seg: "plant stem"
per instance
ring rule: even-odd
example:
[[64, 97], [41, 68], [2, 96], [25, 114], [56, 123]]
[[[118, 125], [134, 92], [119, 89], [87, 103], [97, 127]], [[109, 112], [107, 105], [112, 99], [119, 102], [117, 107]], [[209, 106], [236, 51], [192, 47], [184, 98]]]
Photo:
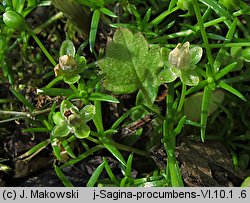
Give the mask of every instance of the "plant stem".
[[206, 53], [210, 66], [207, 66], [208, 71], [209, 73], [213, 73], [214, 71], [212, 67], [213, 67], [213, 59], [210, 47], [209, 48], [209, 43], [207, 35], [205, 29], [204, 24], [202, 20], [201, 15], [200, 8], [197, 0], [193, 0], [192, 3], [193, 1], [193, 5], [195, 12], [196, 16], [200, 29], [201, 33], [204, 43], [206, 51]]
[[148, 157], [150, 157], [148, 153], [144, 151], [131, 147], [121, 144], [114, 142], [111, 143], [118, 149], [129, 152], [137, 154], [142, 156], [150, 158]]
[[[103, 134], [104, 130], [102, 118], [102, 114], [101, 103], [100, 101], [94, 101], [95, 109], [96, 109], [96, 113], [93, 119], [93, 121], [96, 127], [98, 133], [99, 133]], [[96, 86], [96, 92], [99, 92], [100, 88], [100, 84], [99, 82]]]
[[54, 78], [50, 83], [45, 86], [46, 88], [50, 88], [54, 86], [56, 84], [62, 80], [63, 80], [63, 77], [61, 76]]
[[173, 108], [172, 108], [174, 100], [174, 84], [170, 83], [168, 87], [168, 95], [166, 101], [167, 110], [163, 124], [163, 133], [164, 147], [167, 154], [168, 159], [166, 173], [170, 175], [171, 185], [174, 186], [172, 187], [183, 186], [183, 184], [178, 166], [175, 155], [175, 149], [176, 143], [175, 136], [172, 136], [173, 128]]
[[70, 88], [74, 91], [74, 93], [78, 94], [79, 92], [76, 87], [72, 84], [69, 84]]
[[34, 34], [38, 34], [46, 27], [56, 21], [64, 16], [63, 12], [59, 12], [57, 13], [44, 23], [40, 25], [33, 30]]
[[177, 112], [181, 112], [185, 99], [186, 91], [186, 86], [183, 82], [182, 84], [182, 91], [179, 103], [177, 110]]
[[43, 52], [49, 60], [53, 66], [56, 66], [57, 64], [53, 58], [49, 53], [45, 47], [43, 45], [39, 39], [36, 35], [31, 29], [27, 29], [27, 30], [31, 35], [34, 39]]

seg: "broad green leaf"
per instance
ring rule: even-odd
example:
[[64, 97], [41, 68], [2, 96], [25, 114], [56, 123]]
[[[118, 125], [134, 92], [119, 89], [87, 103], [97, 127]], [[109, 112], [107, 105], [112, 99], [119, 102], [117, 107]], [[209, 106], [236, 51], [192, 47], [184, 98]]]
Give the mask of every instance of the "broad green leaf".
[[104, 162], [100, 164], [96, 169], [90, 178], [87, 184], [87, 187], [94, 187], [97, 181], [103, 170], [105, 166], [105, 162]]
[[59, 167], [55, 165], [54, 164], [54, 168], [57, 175], [64, 185], [64, 186], [69, 187], [75, 187], [73, 185], [63, 173]]
[[124, 94], [131, 93], [137, 90], [141, 87], [145, 85], [147, 86], [147, 80], [152, 80], [152, 77], [155, 81], [151, 82], [157, 85], [157, 76], [155, 79], [154, 76], [158, 73], [163, 65], [160, 57], [158, 48], [154, 48], [149, 50], [149, 47], [147, 42], [141, 33], [134, 34], [127, 29], [123, 28], [119, 28], [114, 35], [113, 41], [108, 44], [105, 58], [99, 61], [98, 64], [102, 71], [106, 74], [104, 82], [104, 87], [108, 90], [118, 94]]
[[[145, 64], [143, 65], [149, 70], [146, 70], [146, 76], [145, 80], [142, 84], [144, 88], [147, 93], [147, 95], [150, 99], [152, 104], [154, 103], [156, 96], [157, 98], [158, 90], [159, 86], [163, 83], [161, 80], [158, 80], [158, 76], [160, 71], [163, 66], [163, 62], [161, 60], [159, 47], [154, 47], [156, 48], [151, 48], [148, 53], [148, 58], [151, 57], [150, 60], [146, 60]], [[148, 104], [149, 106], [151, 105], [149, 104]]]

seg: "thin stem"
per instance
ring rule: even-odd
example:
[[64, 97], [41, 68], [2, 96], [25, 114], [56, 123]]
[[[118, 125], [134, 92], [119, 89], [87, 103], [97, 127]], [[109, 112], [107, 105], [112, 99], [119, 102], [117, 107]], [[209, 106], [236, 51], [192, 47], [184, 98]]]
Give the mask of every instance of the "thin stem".
[[[94, 101], [94, 102], [96, 113], [93, 119], [93, 121], [96, 127], [98, 133], [103, 134], [104, 130], [102, 118], [102, 114], [101, 103], [100, 101]], [[97, 92], [100, 90], [100, 86], [99, 82], [96, 86], [96, 90]]]
[[39, 34], [44, 28], [56, 21], [64, 16], [63, 12], [59, 12], [57, 13], [46, 21], [46, 22], [40, 25], [33, 30], [33, 31], [35, 34]]
[[174, 100], [174, 84], [170, 83], [168, 87], [168, 95], [166, 100], [166, 104], [167, 108], [164, 122], [163, 123], [163, 134], [164, 146], [165, 150], [167, 153], [168, 160], [167, 165], [166, 174], [169, 174], [172, 186], [183, 186], [182, 179], [181, 181], [179, 169], [175, 156], [175, 149], [176, 143], [175, 136], [172, 136], [173, 128], [173, 108], [172, 108]]
[[56, 66], [57, 64], [53, 58], [49, 53], [45, 47], [43, 45], [39, 39], [36, 35], [31, 29], [27, 29], [27, 30], [31, 35], [34, 39], [43, 52], [49, 60], [53, 66]]
[[131, 147], [121, 144], [114, 142], [111, 143], [115, 146], [113, 147], [116, 147], [118, 149], [129, 152], [133, 153], [132, 152], [145, 157], [150, 157], [148, 153], [144, 151]]
[[59, 77], [54, 78], [50, 83], [45, 86], [47, 88], [51, 88], [52, 87], [62, 80], [63, 80], [63, 76], [59, 76]]
[[181, 112], [185, 99], [186, 91], [186, 86], [183, 82], [182, 84], [182, 91], [179, 103], [177, 110], [177, 112]]
[[80, 93], [79, 92], [77, 88], [72, 84], [69, 84], [70, 87], [74, 92], [76, 94]]
[[210, 47], [209, 48], [209, 43], [207, 35], [205, 29], [202, 19], [199, 5], [197, 0], [193, 0], [193, 4], [196, 16], [201, 32], [202, 37], [204, 42], [205, 47], [208, 60], [208, 61], [210, 65], [211, 66], [207, 66], [209, 70], [208, 71], [208, 72], [213, 73], [213, 59]]

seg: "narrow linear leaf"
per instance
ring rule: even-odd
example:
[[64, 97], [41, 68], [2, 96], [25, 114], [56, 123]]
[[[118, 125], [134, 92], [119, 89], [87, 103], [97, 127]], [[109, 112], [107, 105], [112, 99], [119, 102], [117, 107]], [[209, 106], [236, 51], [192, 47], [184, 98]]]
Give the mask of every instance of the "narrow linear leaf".
[[217, 80], [221, 78], [226, 75], [226, 74], [230, 72], [236, 67], [238, 63], [236, 62], [234, 62], [228, 65], [224, 68], [219, 71], [215, 76], [216, 81]]
[[95, 92], [91, 94], [89, 98], [89, 100], [94, 101], [102, 101], [114, 103], [119, 103], [119, 100], [118, 100], [110, 95], [98, 92]]
[[120, 182], [120, 187], [124, 187], [129, 185], [126, 185], [128, 178], [129, 177], [124, 177]]
[[46, 128], [30, 128], [22, 130], [22, 132], [28, 133], [29, 132], [50, 132], [50, 130]]
[[90, 187], [94, 187], [105, 166], [105, 162], [104, 162], [100, 164], [96, 169], [92, 175], [87, 183], [87, 185], [85, 186]]
[[76, 157], [73, 152], [73, 151], [69, 145], [69, 144], [67, 140], [63, 140], [62, 142], [62, 146], [63, 146], [65, 150], [69, 155], [70, 156], [73, 158], [77, 158]]
[[91, 52], [93, 52], [96, 39], [96, 36], [99, 22], [100, 16], [100, 12], [101, 14], [100, 10], [96, 9], [93, 14], [91, 22], [91, 25], [89, 37], [89, 43]]
[[149, 8], [146, 13], [142, 21], [142, 26], [144, 27], [148, 22], [150, 18], [152, 12], [151, 8]]
[[119, 118], [114, 122], [111, 128], [113, 130], [117, 129], [120, 124], [131, 114], [141, 108], [141, 106], [139, 105], [137, 106], [136, 106], [132, 108], [125, 113]]
[[208, 114], [208, 110], [210, 102], [211, 95], [212, 93], [212, 91], [207, 85], [204, 90], [203, 98], [202, 99], [201, 116], [201, 139], [203, 143], [205, 140], [205, 135], [207, 120]]
[[50, 142], [55, 156], [57, 159], [58, 160], [62, 160], [61, 153], [61, 151], [58, 145], [57, 144], [57, 143], [53, 137], [51, 135], [50, 140]]
[[[52, 104], [51, 110], [48, 116], [48, 122], [49, 126], [53, 126], [53, 122], [54, 124], [53, 119], [53, 115], [55, 112], [57, 103], [56, 105], [56, 101], [54, 101], [53, 106]], [[49, 130], [52, 130], [52, 128], [49, 128]]]
[[119, 182], [113, 173], [108, 163], [106, 158], [104, 156], [103, 160], [105, 163], [105, 169], [109, 176], [112, 182], [117, 186], [119, 186]]
[[57, 88], [40, 88], [42, 89], [37, 89], [37, 93], [50, 96], [64, 96], [68, 97], [72, 95], [73, 94], [74, 94], [73, 90], [69, 89]]
[[133, 154], [134, 153], [131, 153], [128, 158], [127, 164], [126, 167], [125, 173], [127, 177], [132, 177], [131, 173], [132, 169]]
[[121, 154], [114, 146], [114, 145], [111, 140], [105, 137], [104, 136], [101, 140], [104, 146], [110, 151], [113, 156], [115, 156], [122, 165], [126, 166], [126, 162], [122, 155]]
[[117, 18], [117, 15], [115, 13], [104, 7], [103, 6], [100, 10], [102, 13], [108, 16], [115, 18]]
[[136, 21], [138, 27], [140, 27], [142, 22], [141, 17], [135, 6], [134, 6], [130, 4], [130, 6], [129, 7], [135, 17]]
[[74, 159], [72, 159], [65, 163], [61, 166], [59, 167], [62, 168], [73, 165], [81, 161], [95, 152], [99, 150], [104, 148], [104, 146], [102, 145], [98, 145], [94, 147], [89, 149], [89, 150], [83, 153], [76, 158]]
[[199, 0], [199, 1], [208, 6], [212, 8], [217, 14], [217, 15], [221, 16], [225, 16], [226, 18], [230, 18], [231, 16], [229, 12], [222, 6], [217, 2], [219, 1], [211, 0]]
[[222, 81], [219, 83], [219, 85], [220, 87], [228, 91], [241, 99], [246, 102], [247, 102], [246, 98], [237, 90], [231, 86]]
[[195, 86], [190, 88], [190, 89], [187, 90], [186, 95], [186, 96], [199, 90], [203, 89], [208, 83], [206, 80], [202, 80], [204, 81], [199, 82], [199, 84]]
[[50, 142], [50, 140], [48, 139], [46, 140], [45, 140], [36, 145], [29, 150], [25, 153], [18, 157], [21, 159], [22, 159], [29, 156], [42, 149], [46, 147]]
[[179, 9], [180, 8], [176, 7], [170, 10], [167, 10], [163, 12], [150, 22], [149, 25], [154, 26], [156, 26], [160, 23], [169, 15]]
[[175, 128], [173, 134], [174, 132], [174, 136], [178, 135], [178, 133], [179, 135], [186, 121], [186, 116], [183, 116], [178, 123], [177, 127]]
[[32, 111], [36, 108], [31, 104], [33, 103], [31, 103], [20, 93], [12, 88], [10, 88], [11, 92], [29, 109], [29, 111], [33, 112]]
[[69, 187], [75, 187], [73, 185], [63, 173], [59, 167], [55, 165], [54, 164], [54, 168], [57, 175], [64, 185], [64, 186]]

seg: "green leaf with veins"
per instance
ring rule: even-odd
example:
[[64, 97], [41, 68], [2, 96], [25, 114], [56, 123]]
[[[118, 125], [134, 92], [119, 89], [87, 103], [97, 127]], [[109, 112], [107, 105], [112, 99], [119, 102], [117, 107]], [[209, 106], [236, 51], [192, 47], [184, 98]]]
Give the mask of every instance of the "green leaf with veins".
[[141, 33], [133, 34], [130, 30], [123, 28], [118, 28], [114, 36], [112, 41], [107, 45], [106, 55], [103, 59], [98, 62], [98, 64], [101, 69], [106, 75], [104, 82], [104, 87], [108, 90], [113, 92], [117, 94], [126, 94], [131, 93], [139, 89], [143, 90], [143, 94], [147, 94], [151, 92], [150, 88], [154, 88], [153, 95], [146, 95], [153, 101], [159, 86], [159, 81], [157, 76], [161, 69], [163, 65], [160, 56], [158, 47], [149, 49], [148, 43]]

